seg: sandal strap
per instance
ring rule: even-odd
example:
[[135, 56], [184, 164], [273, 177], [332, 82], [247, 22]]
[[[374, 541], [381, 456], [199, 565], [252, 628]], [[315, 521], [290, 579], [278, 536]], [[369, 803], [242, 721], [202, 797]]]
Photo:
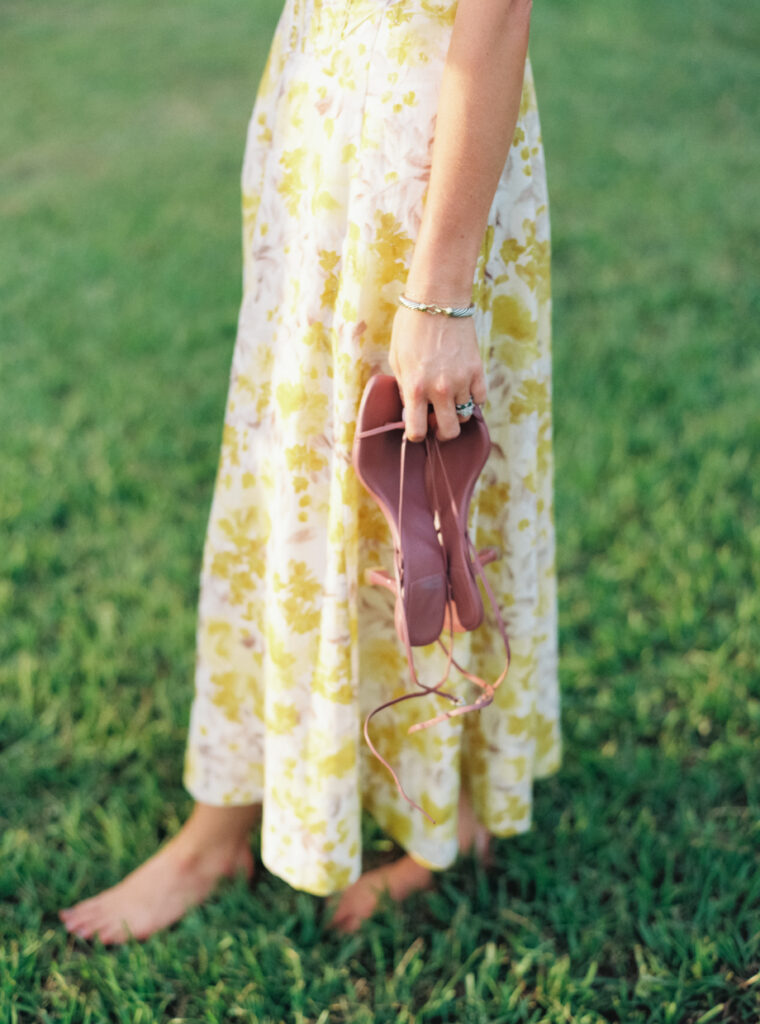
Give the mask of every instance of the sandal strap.
[[[475, 674], [467, 671], [453, 657], [453, 650], [448, 650], [439, 637], [438, 643], [447, 654], [450, 660], [463, 676], [480, 687], [484, 693], [474, 702], [442, 713], [424, 722], [414, 724], [407, 730], [410, 734], [432, 726], [448, 718], [452, 718], [474, 710], [480, 710], [493, 702], [495, 691], [507, 675], [511, 661], [511, 650], [505, 624], [491, 587], [484, 573], [479, 555], [460, 519], [450, 482], [441, 453], [438, 440], [433, 436], [432, 441], [433, 447], [446, 487], [453, 517], [458, 529], [466, 538], [475, 571], [482, 581], [496, 620], [496, 624], [505, 647], [505, 662], [502, 671], [493, 683], [489, 683]], [[438, 491], [435, 485], [435, 470], [432, 475], [434, 501], [438, 506]], [[451, 642], [453, 648], [453, 634]]]
[[[398, 590], [397, 599], [400, 603], [401, 614], [397, 623], [397, 633], [405, 649], [411, 680], [419, 688], [418, 692], [407, 693], [391, 699], [375, 707], [365, 718], [363, 730], [369, 749], [390, 773], [399, 792], [410, 805], [421, 812], [433, 824], [437, 824], [436, 820], [406, 793], [396, 772], [375, 746], [369, 734], [369, 723], [377, 713], [403, 701], [422, 697], [428, 694], [436, 694], [459, 705], [462, 699], [441, 689], [448, 678], [453, 660], [453, 622], [450, 611], [451, 639], [445, 670], [439, 681], [432, 686], [428, 686], [420, 681], [415, 666], [403, 601], [403, 553], [399, 546], [395, 552], [396, 583]], [[402, 439], [400, 467], [399, 501], [397, 518], [399, 538], [402, 534], [403, 499], [405, 475], [405, 457], [408, 440], [404, 434]], [[396, 429], [405, 429], [406, 423], [402, 420], [391, 422], [359, 432], [358, 437], [370, 436]], [[448, 583], [447, 590], [447, 605], [450, 609], [451, 589]], [[425, 437], [426, 454], [430, 457], [429, 439]], [[448, 582], [448, 567], [444, 548], [443, 553]]]
[[[405, 792], [396, 772], [375, 746], [369, 734], [369, 723], [377, 713], [401, 702], [434, 693], [459, 705], [426, 721], [414, 724], [407, 729], [409, 734], [428, 728], [445, 720], [476, 710], [480, 710], [493, 702], [495, 691], [507, 675], [511, 661], [511, 651], [506, 628], [491, 587], [483, 571], [481, 557], [461, 522], [450, 481], [441, 455], [439, 441], [429, 432], [425, 439], [427, 457], [439, 463], [457, 529], [464, 533], [475, 571], [482, 581], [496, 620], [497, 627], [504, 643], [506, 655], [504, 667], [495, 682], [489, 683], [463, 668], [453, 657], [454, 636], [453, 623], [454, 602], [449, 575], [448, 557], [439, 533], [447, 577], [447, 593], [446, 600], [449, 617], [449, 647], [439, 637], [437, 641], [448, 657], [443, 677], [434, 686], [427, 686], [419, 680], [410, 643], [403, 601], [403, 553], [399, 546], [395, 553], [396, 580], [401, 611], [399, 618], [402, 628], [396, 630], [405, 649], [411, 678], [420, 691], [401, 695], [379, 705], [366, 715], [363, 730], [369, 749], [390, 773], [399, 792], [410, 805], [421, 812], [431, 823], [436, 824], [435, 820]], [[463, 699], [440, 689], [447, 680], [452, 663], [465, 678], [482, 688], [483, 693], [474, 703], [464, 704]], [[398, 520], [399, 538], [402, 523], [406, 444], [408, 440], [404, 434], [401, 448]], [[358, 437], [362, 438], [397, 429], [405, 430], [406, 424], [402, 419], [358, 432]], [[431, 476], [433, 488], [433, 510], [436, 520], [440, 523], [440, 505], [434, 470]], [[491, 555], [494, 549], [488, 548], [481, 552], [483, 556]], [[372, 581], [388, 586], [386, 580], [376, 579]]]

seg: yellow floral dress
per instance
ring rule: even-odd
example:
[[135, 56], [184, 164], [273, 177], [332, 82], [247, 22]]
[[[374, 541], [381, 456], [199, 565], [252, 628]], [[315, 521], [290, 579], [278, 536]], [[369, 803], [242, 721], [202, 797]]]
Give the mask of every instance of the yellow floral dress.
[[[218, 470], [201, 571], [196, 676], [184, 780], [195, 799], [216, 806], [263, 801], [262, 855], [265, 866], [297, 888], [322, 896], [344, 888], [360, 874], [362, 807], [419, 862], [442, 870], [457, 855], [456, 816], [460, 780], [468, 787], [477, 816], [498, 837], [530, 828], [533, 779], [556, 771], [559, 761], [556, 604], [552, 496], [549, 219], [542, 144], [530, 62], [526, 63], [521, 109], [513, 144], [493, 201], [474, 281], [477, 330], [490, 393], [484, 412], [494, 445], [472, 500], [470, 531], [476, 546], [497, 545], [504, 557], [486, 568], [510, 632], [514, 661], [492, 707], [408, 736], [408, 726], [441, 711], [441, 698], [426, 697], [395, 706], [373, 719], [373, 738], [410, 793], [438, 821], [435, 826], [403, 801], [386, 770], [369, 753], [360, 728], [367, 711], [412, 685], [394, 626], [392, 595], [363, 583], [366, 566], [392, 567], [392, 547], [386, 520], [358, 482], [350, 461], [361, 391], [371, 373], [390, 372], [387, 358], [391, 323], [409, 266], [428, 179], [438, 91], [456, 6], [449, 0], [286, 0], [248, 127], [243, 170], [243, 291]], [[498, 676], [505, 656], [496, 629], [488, 624], [455, 640], [456, 659], [485, 678]], [[432, 644], [416, 651], [420, 678], [434, 683], [442, 669], [443, 652]], [[453, 673], [450, 685], [468, 696], [470, 684]]]

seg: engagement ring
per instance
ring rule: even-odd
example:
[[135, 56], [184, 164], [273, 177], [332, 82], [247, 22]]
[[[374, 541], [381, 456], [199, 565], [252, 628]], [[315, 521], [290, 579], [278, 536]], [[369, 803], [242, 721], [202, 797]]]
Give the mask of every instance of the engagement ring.
[[475, 403], [471, 397], [466, 403], [460, 404], [455, 404], [455, 410], [458, 415], [468, 419], [471, 416], [475, 408]]

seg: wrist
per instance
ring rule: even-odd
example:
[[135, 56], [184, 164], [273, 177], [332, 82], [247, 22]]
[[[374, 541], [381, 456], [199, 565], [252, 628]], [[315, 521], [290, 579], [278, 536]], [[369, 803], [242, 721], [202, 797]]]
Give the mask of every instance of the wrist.
[[451, 238], [437, 242], [429, 242], [421, 237], [416, 243], [404, 291], [407, 296], [425, 302], [436, 302], [455, 306], [468, 305], [471, 300], [480, 245], [461, 245]]
[[440, 305], [458, 307], [469, 306], [472, 300], [473, 286], [473, 278], [461, 277], [440, 272], [438, 268], [429, 274], [410, 272], [402, 293], [410, 299], [424, 303], [436, 303]]
[[482, 232], [458, 231], [450, 225], [448, 232], [441, 231], [439, 227], [430, 226], [430, 222], [423, 219], [415, 245], [406, 285], [406, 295], [427, 302], [444, 302], [450, 305], [466, 305], [470, 300], [482, 239]]

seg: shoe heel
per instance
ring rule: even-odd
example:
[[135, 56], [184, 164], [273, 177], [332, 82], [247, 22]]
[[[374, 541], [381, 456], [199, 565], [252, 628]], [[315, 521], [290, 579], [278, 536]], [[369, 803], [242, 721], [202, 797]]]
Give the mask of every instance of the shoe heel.
[[446, 552], [453, 599], [461, 625], [467, 630], [475, 629], [483, 622], [484, 611], [469, 550], [468, 522], [470, 505], [476, 482], [490, 454], [490, 437], [480, 409], [476, 409], [472, 417], [461, 425], [460, 435], [448, 441], [433, 441], [432, 457], [426, 468], [426, 486], [431, 503], [439, 510], [439, 529]]
[[[366, 387], [360, 405], [352, 454], [353, 465], [361, 482], [379, 506], [390, 528], [396, 565], [401, 567], [398, 580], [403, 610], [408, 626], [408, 639], [411, 646], [423, 646], [435, 641], [442, 629], [446, 607], [447, 582], [444, 552], [439, 542], [425, 486], [426, 445], [403, 440], [402, 402], [394, 376], [378, 374], [371, 378]], [[401, 475], [403, 467], [403, 499]]]

